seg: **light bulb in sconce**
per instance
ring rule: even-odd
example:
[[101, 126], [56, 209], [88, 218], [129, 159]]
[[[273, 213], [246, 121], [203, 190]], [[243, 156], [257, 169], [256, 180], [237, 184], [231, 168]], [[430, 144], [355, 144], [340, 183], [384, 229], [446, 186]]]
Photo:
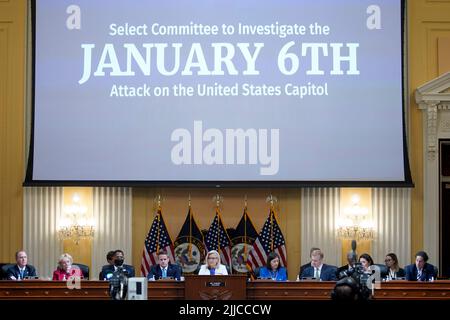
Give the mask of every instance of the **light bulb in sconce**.
[[350, 216], [352, 218], [357, 218], [362, 216], [366, 216], [368, 213], [368, 209], [360, 206], [360, 196], [356, 194], [354, 194], [351, 199], [352, 206], [351, 204], [351, 206], [344, 209], [344, 212], [346, 216]]
[[358, 194], [354, 194], [353, 196], [352, 194], [351, 201], [353, 205], [358, 205], [360, 202], [360, 196]]
[[81, 199], [79, 195], [75, 193], [72, 198], [72, 204], [64, 207], [65, 216], [60, 220], [58, 228], [58, 234], [61, 240], [68, 239], [72, 239], [78, 246], [80, 239], [88, 239], [93, 237], [94, 233], [94, 228], [95, 224], [93, 219], [86, 216], [87, 212], [87, 207], [81, 204]]
[[353, 194], [351, 198], [351, 206], [344, 209], [344, 216], [337, 220], [337, 225], [336, 223], [338, 237], [343, 239], [362, 240], [369, 240], [373, 239], [374, 235], [374, 226], [373, 222], [369, 219], [367, 217], [369, 213], [368, 208], [360, 206], [361, 197], [357, 194]]
[[79, 193], [74, 193], [73, 197], [72, 198], [73, 203], [79, 204], [77, 203], [79, 203], [81, 198], [80, 197], [78, 194]]

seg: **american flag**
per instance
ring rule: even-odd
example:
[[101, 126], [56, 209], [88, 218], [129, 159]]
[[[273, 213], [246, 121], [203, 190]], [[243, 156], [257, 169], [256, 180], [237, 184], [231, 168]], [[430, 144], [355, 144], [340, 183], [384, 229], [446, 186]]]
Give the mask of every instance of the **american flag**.
[[171, 263], [174, 263], [174, 248], [169, 234], [166, 227], [160, 208], [157, 213], [153, 220], [151, 227], [145, 240], [142, 258], [141, 267], [141, 272], [143, 276], [147, 276], [151, 268], [151, 266], [157, 264], [158, 260], [158, 251], [162, 249], [167, 251]]
[[271, 208], [269, 216], [264, 225], [260, 233], [255, 241], [251, 250], [247, 261], [247, 265], [250, 270], [254, 271], [258, 267], [266, 266], [267, 255], [273, 251], [279, 255], [281, 260], [280, 262], [282, 266], [287, 266], [287, 258], [285, 241], [277, 221], [273, 208]]
[[226, 230], [223, 225], [219, 210], [216, 207], [216, 214], [214, 219], [205, 237], [205, 246], [208, 251], [212, 250], [216, 250], [220, 253], [221, 259], [222, 264], [231, 265], [231, 241], [228, 235]]

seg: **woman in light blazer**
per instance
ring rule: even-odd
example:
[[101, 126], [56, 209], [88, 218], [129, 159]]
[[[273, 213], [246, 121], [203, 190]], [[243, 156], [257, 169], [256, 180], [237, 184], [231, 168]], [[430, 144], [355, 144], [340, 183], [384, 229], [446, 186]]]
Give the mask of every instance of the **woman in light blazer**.
[[219, 253], [215, 250], [210, 250], [207, 254], [205, 258], [205, 264], [201, 266], [201, 267], [198, 274], [201, 275], [228, 275], [227, 269], [226, 269], [225, 265], [222, 265]]

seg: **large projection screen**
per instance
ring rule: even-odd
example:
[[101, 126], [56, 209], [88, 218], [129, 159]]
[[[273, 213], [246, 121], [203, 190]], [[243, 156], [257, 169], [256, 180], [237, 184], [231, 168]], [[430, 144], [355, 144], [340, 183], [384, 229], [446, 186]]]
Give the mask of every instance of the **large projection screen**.
[[33, 5], [33, 79], [33, 120], [29, 162], [25, 184], [104, 183], [130, 184], [283, 185], [411, 185], [405, 142], [403, 112], [403, 18], [403, 5], [401, 0], [297, 0], [265, 1], [256, 0], [196, 1], [166, 0], [162, 1], [124, 0], [34, 0]]

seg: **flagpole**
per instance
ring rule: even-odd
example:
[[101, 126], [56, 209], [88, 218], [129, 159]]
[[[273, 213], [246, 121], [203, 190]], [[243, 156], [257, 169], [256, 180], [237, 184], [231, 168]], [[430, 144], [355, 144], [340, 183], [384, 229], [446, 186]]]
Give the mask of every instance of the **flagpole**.
[[189, 237], [188, 252], [189, 258], [192, 259], [192, 219], [191, 202], [191, 195], [189, 194], [188, 206], [189, 208]]
[[[244, 243], [247, 244], [247, 195], [245, 195], [244, 204], [245, 202], [244, 211]], [[247, 247], [248, 246], [244, 245], [244, 256], [245, 262], [247, 259]]]
[[157, 206], [157, 231], [156, 248], [156, 252], [159, 252], [159, 246], [160, 240], [159, 242], [160, 236], [160, 224], [161, 206], [161, 197], [162, 196], [158, 195]]
[[[222, 226], [223, 226], [224, 229], [223, 222], [221, 216], [221, 214], [219, 208], [218, 209], [218, 217], [219, 227]], [[231, 250], [230, 252], [230, 256], [229, 265], [230, 273], [232, 273], [232, 259]], [[231, 244], [231, 238], [230, 240], [228, 234], [226, 230], [224, 230], [225, 234], [225, 235], [229, 240], [230, 246]], [[219, 241], [219, 251], [220, 249], [220, 239]], [[222, 228], [219, 228], [220, 231], [222, 231]], [[220, 238], [219, 234], [218, 237], [219, 238]], [[220, 250], [219, 253], [220, 255]]]
[[270, 232], [271, 248], [271, 252], [273, 252], [273, 239], [274, 241], [273, 236], [273, 213], [272, 215], [273, 209], [273, 204], [274, 202], [273, 197], [274, 196], [270, 195]]
[[[226, 236], [228, 237], [228, 235], [225, 230], [221, 230], [224, 228], [221, 217], [220, 208], [220, 203], [223, 202], [223, 197], [218, 194], [212, 199], [216, 201], [216, 214], [218, 225], [217, 244], [218, 252], [220, 257], [221, 251], [220, 240], [221, 232], [224, 231]], [[229, 263], [230, 273], [232, 272], [232, 259], [230, 255], [230, 259]]]
[[220, 230], [221, 232], [220, 225], [220, 217], [219, 210], [220, 209], [216, 208], [216, 213], [218, 221], [218, 228], [219, 234], [217, 236], [217, 245], [219, 254], [219, 256], [221, 252], [220, 241]]
[[[219, 208], [220, 204], [220, 198], [221, 198], [218, 193], [215, 198], [216, 198], [216, 214], [218, 221], [218, 226], [220, 226], [221, 219], [220, 218], [220, 212]], [[217, 236], [217, 246], [218, 250], [217, 250], [220, 256], [221, 251], [220, 244], [220, 228], [218, 228], [219, 232], [219, 233]]]

